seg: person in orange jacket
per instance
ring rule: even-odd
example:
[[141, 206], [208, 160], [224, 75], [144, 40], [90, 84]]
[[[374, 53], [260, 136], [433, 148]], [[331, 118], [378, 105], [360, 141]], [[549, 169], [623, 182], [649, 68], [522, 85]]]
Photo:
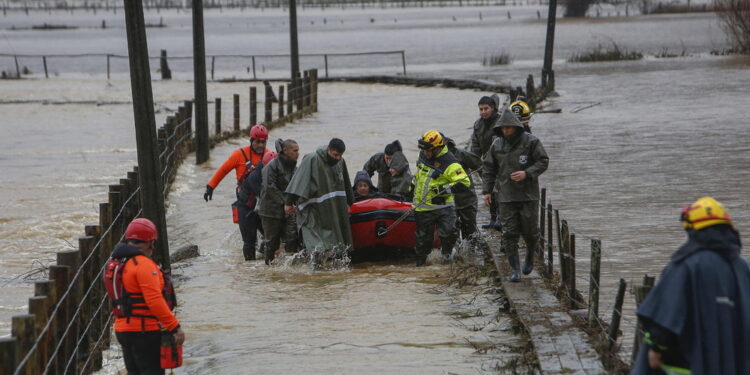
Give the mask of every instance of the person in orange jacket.
[[157, 236], [156, 226], [149, 219], [137, 218], [128, 225], [125, 235], [125, 242], [117, 245], [111, 257], [116, 259], [129, 258], [125, 264], [122, 274], [122, 285], [130, 297], [127, 310], [131, 312], [127, 316], [115, 318], [114, 326], [116, 337], [122, 348], [125, 365], [129, 375], [148, 375], [165, 374], [160, 364], [160, 350], [162, 330], [172, 333], [178, 346], [183, 344], [185, 336], [179, 322], [169, 305], [165, 279], [160, 267], [151, 258]]
[[[268, 131], [264, 125], [254, 125], [250, 130], [250, 144], [235, 150], [217, 170], [207, 184], [204, 196], [205, 201], [211, 200], [214, 189], [233, 168], [236, 172], [237, 186], [241, 184], [243, 180], [262, 159], [265, 153], [270, 151], [266, 148], [268, 136]], [[254, 209], [255, 201], [240, 201], [239, 195], [237, 205], [239, 226], [243, 241], [243, 252], [245, 260], [255, 260], [255, 251], [257, 239], [257, 231], [260, 226], [260, 218]]]

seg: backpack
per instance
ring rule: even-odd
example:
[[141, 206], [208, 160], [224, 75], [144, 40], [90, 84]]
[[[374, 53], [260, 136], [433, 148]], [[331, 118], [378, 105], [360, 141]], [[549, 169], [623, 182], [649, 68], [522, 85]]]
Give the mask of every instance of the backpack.
[[[110, 258], [105, 265], [103, 276], [104, 285], [109, 299], [111, 303], [113, 315], [117, 318], [123, 318], [136, 317], [158, 319], [152, 315], [133, 314], [133, 309], [141, 310], [145, 307], [135, 306], [136, 304], [145, 305], [145, 301], [141, 293], [130, 293], [124, 288], [124, 284], [122, 280], [124, 268], [127, 262], [131, 260], [137, 265], [136, 257], [126, 257], [122, 258]], [[162, 293], [170, 310], [173, 310], [177, 303], [171, 278], [168, 273], [164, 273], [164, 286]]]

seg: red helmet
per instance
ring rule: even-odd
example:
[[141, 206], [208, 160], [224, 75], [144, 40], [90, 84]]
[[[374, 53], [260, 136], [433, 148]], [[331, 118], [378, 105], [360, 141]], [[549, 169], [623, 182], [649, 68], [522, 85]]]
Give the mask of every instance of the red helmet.
[[249, 134], [251, 139], [266, 140], [268, 139], [268, 131], [266, 127], [262, 125], [255, 125], [251, 127], [250, 132]]
[[270, 151], [265, 153], [262, 159], [262, 163], [264, 167], [265, 166], [269, 164], [268, 163], [277, 157], [278, 154], [277, 153], [273, 151]]
[[125, 235], [125, 240], [132, 239], [139, 240], [146, 242], [158, 239], [157, 238], [157, 229], [154, 223], [148, 219], [144, 218], [137, 218], [131, 221], [126, 230]]

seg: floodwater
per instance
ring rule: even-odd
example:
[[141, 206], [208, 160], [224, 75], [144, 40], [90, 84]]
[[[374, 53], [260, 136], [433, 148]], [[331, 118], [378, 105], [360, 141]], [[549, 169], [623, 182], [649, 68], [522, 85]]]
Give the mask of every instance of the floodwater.
[[[558, 21], [555, 67], [559, 97], [550, 99], [545, 108], [562, 108], [562, 114], [537, 114], [531, 125], [551, 156], [550, 168], [541, 178], [553, 202], [578, 236], [579, 290], [588, 291], [588, 238], [603, 239], [601, 311], [608, 319], [618, 278], [636, 282], [645, 274], [657, 274], [684, 237], [677, 218], [681, 206], [707, 194], [725, 202], [741, 233], [750, 230], [748, 199], [750, 175], [749, 115], [750, 61], [745, 57], [713, 57], [708, 51], [727, 47], [717, 19], [713, 13]], [[180, 312], [188, 333], [186, 370], [191, 373], [290, 372], [383, 372], [481, 372], [508, 358], [475, 355], [464, 339], [474, 332], [450, 318], [474, 307], [461, 302], [473, 292], [444, 286], [448, 267], [436, 265], [420, 271], [406, 264], [366, 264], [334, 272], [312, 273], [303, 267], [268, 267], [241, 261], [239, 232], [230, 220], [231, 182], [223, 181], [210, 203], [202, 202], [202, 189], [214, 168], [242, 141], [215, 147], [208, 165], [185, 164], [170, 198], [169, 222], [173, 244], [197, 243], [204, 255], [180, 267]], [[7, 332], [10, 315], [22, 312], [32, 288], [28, 281], [12, 278], [47, 263], [56, 251], [67, 248], [96, 217], [96, 203], [105, 200], [106, 185], [120, 178], [136, 162], [131, 105], [69, 105], [2, 104], [0, 110], [4, 138], [0, 141], [0, 208], [0, 281], [4, 286], [0, 301], [0, 328]], [[536, 19], [536, 7], [357, 10], [308, 10], [301, 13], [301, 52], [337, 52], [406, 49], [408, 74], [480, 79], [523, 85], [527, 74], [540, 76], [545, 23]], [[475, 117], [479, 92], [370, 85], [321, 84], [319, 114], [271, 133], [273, 137], [295, 137], [306, 153], [335, 135], [347, 141], [347, 161], [352, 175], [370, 154], [392, 139], [401, 139], [412, 162], [417, 152], [413, 142], [423, 130], [435, 127], [462, 141]], [[127, 101], [130, 94], [123, 67], [109, 83], [102, 80], [103, 62], [87, 64], [56, 61], [60, 77], [49, 81], [0, 82], [0, 99]], [[287, 35], [268, 26], [283, 28], [285, 13], [267, 10], [261, 14], [207, 11], [207, 53], [286, 53]], [[1, 30], [0, 53], [125, 53], [124, 31], [121, 26], [103, 31], [84, 29], [54, 33]], [[170, 28], [149, 30], [149, 45], [153, 53], [165, 47], [175, 56], [190, 55], [189, 13], [147, 14], [148, 22], [163, 16]], [[612, 42], [648, 55], [642, 61], [588, 64], [564, 62], [575, 51]], [[399, 57], [337, 60], [331, 74], [400, 73]], [[154, 82], [158, 124], [183, 99], [193, 95], [189, 82]], [[221, 97], [226, 104], [234, 92], [246, 99], [247, 85], [209, 85], [209, 98]], [[481, 57], [501, 49], [514, 56], [511, 66], [482, 67]], [[627, 294], [623, 326], [625, 353], [633, 338], [633, 297]], [[33, 19], [17, 14], [0, 20], [0, 28], [41, 23], [46, 17], [38, 13]], [[218, 76], [247, 78], [246, 66], [229, 62], [217, 68]], [[98, 18], [78, 13], [60, 16], [56, 23], [82, 20], [96, 26]], [[686, 57], [660, 59], [652, 57], [663, 48]], [[177, 76], [190, 77], [189, 63], [173, 66]], [[495, 339], [513, 346], [516, 337], [506, 332]], [[270, 77], [287, 69], [275, 63], [265, 71]], [[320, 62], [303, 59], [303, 68], [321, 67]], [[12, 62], [0, 60], [0, 69], [9, 70]]]

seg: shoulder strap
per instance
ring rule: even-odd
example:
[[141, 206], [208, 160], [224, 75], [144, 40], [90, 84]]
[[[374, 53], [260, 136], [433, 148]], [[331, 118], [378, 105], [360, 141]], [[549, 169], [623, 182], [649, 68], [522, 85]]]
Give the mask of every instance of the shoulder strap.
[[246, 163], [251, 160], [247, 156], [244, 151], [244, 147], [242, 147], [238, 150], [240, 150], [244, 158]]

